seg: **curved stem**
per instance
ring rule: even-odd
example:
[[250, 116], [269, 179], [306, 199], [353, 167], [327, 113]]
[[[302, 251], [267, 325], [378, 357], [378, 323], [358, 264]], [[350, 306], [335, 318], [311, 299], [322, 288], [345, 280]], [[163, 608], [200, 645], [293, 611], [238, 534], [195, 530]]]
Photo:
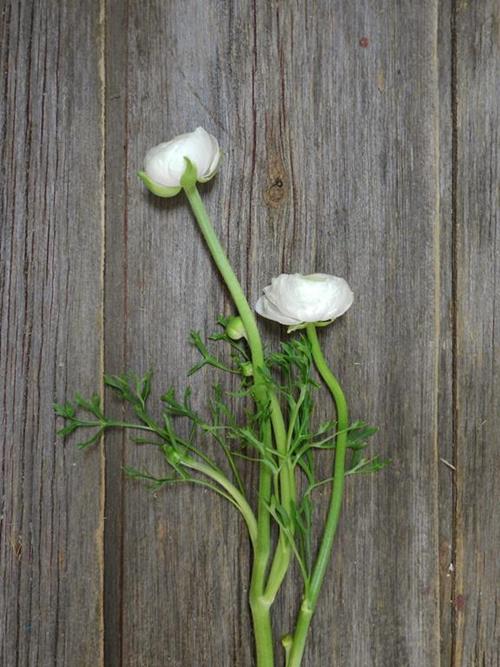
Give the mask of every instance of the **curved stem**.
[[[285, 433], [284, 424], [281, 439], [282, 446], [278, 441], [278, 449], [285, 457], [283, 465], [283, 471], [280, 476], [281, 491], [284, 507], [290, 517], [296, 498], [296, 485], [294, 469], [290, 457], [286, 456], [290, 450], [294, 428], [300, 407], [305, 397], [304, 389], [290, 415], [288, 429]], [[281, 529], [278, 543], [265, 590], [264, 597], [272, 605], [289, 567], [292, 551], [289, 539]]]
[[[272, 488], [272, 478], [270, 469], [261, 463], [260, 467], [257, 518], [257, 532], [255, 544], [250, 590], [250, 604], [253, 621], [258, 667], [273, 667], [274, 661], [273, 640], [269, 607], [262, 598], [265, 584], [265, 578], [271, 547], [269, 506]], [[216, 235], [196, 186], [183, 188], [204, 239], [232, 297], [244, 325], [251, 354], [255, 380], [254, 387], [255, 400], [260, 407], [265, 407], [269, 395], [261, 378], [260, 370], [264, 368], [264, 353], [255, 318], [236, 276]], [[264, 440], [268, 447], [272, 448], [272, 431], [268, 422], [264, 426]], [[272, 404], [271, 417], [273, 424], [279, 427], [281, 411]]]
[[252, 363], [257, 369], [263, 367], [264, 363], [263, 349], [254, 314], [248, 303], [241, 286], [218, 239], [196, 186], [183, 189], [185, 193], [199, 226], [200, 230], [209, 249], [215, 263], [221, 274], [235, 304], [244, 325], [252, 357]]
[[333, 488], [322, 540], [312, 574], [309, 588], [303, 600], [299, 613], [289, 657], [287, 667], [299, 667], [302, 660], [308, 629], [317, 604], [319, 594], [331, 555], [333, 543], [339, 519], [342, 504], [345, 476], [345, 460], [347, 440], [348, 414], [346, 399], [338, 381], [330, 370], [319, 344], [315, 325], [310, 323], [307, 327], [307, 334], [312, 347], [312, 353], [315, 365], [318, 371], [331, 393], [336, 406], [338, 429], [338, 433], [335, 451], [335, 457], [333, 481]]
[[282, 530], [280, 530], [279, 538], [266, 586], [263, 595], [263, 599], [268, 605], [272, 605], [281, 586], [289, 566], [291, 558], [291, 549], [289, 540]]
[[274, 393], [266, 391], [259, 379], [259, 369], [264, 368], [264, 357], [261, 339], [254, 314], [246, 298], [241, 286], [219, 241], [196, 186], [188, 188], [183, 188], [201, 231], [216, 265], [220, 272], [229, 291], [244, 325], [251, 354], [255, 375], [255, 385], [257, 401], [265, 402], [268, 398], [271, 402], [271, 418], [278, 448], [286, 442], [286, 430], [280, 406]]
[[252, 544], [255, 545], [257, 537], [257, 522], [254, 514], [244, 495], [232, 484], [222, 472], [208, 465], [190, 457], [185, 457], [180, 461], [183, 466], [202, 473], [216, 482], [229, 494], [240, 511], [247, 525]]

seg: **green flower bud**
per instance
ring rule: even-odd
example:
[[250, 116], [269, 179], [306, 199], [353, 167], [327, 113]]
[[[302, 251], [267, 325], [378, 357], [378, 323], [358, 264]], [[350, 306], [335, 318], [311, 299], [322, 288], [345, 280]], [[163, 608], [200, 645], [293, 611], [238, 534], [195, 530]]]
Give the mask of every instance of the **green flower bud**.
[[183, 461], [183, 456], [173, 447], [169, 445], [165, 448], [166, 455], [169, 462], [174, 464], [175, 466]]
[[242, 338], [246, 338], [246, 331], [242, 321], [239, 316], [233, 316], [228, 319], [226, 324], [225, 331], [226, 335], [232, 340], [236, 341]]
[[251, 363], [252, 362], [245, 362], [240, 365], [240, 369], [243, 376], [246, 377], [252, 377], [253, 375], [253, 367]]

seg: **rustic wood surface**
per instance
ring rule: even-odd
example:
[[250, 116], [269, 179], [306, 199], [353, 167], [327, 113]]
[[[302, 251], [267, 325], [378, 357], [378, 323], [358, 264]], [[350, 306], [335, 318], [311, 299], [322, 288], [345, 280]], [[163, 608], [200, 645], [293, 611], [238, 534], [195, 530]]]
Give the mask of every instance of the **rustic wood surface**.
[[[4, 86], [0, 110], [2, 180], [0, 244], [1, 509], [0, 522], [0, 665], [39, 667], [251, 667], [253, 654], [246, 597], [250, 553], [243, 527], [232, 509], [206, 491], [186, 487], [152, 492], [122, 476], [125, 463], [159, 470], [156, 455], [117, 433], [84, 454], [56, 439], [52, 403], [100, 388], [102, 371], [156, 369], [155, 398], [170, 384], [181, 390], [196, 356], [187, 341], [189, 329], [213, 330], [216, 317], [232, 308], [183, 199], [158, 200], [144, 192], [135, 175], [149, 146], [201, 125], [218, 137], [225, 155], [220, 173], [202, 194], [233, 265], [252, 302], [277, 272], [322, 271], [345, 276], [356, 293], [355, 305], [341, 321], [321, 333], [327, 353], [345, 387], [353, 415], [381, 427], [374, 445], [393, 465], [380, 475], [349, 479], [341, 528], [305, 656], [304, 667], [496, 667], [500, 666], [499, 553], [500, 458], [498, 141], [500, 8], [496, 0], [367, 1], [167, 0], [144, 3], [96, 0], [4, 1], [0, 16], [0, 55]], [[290, 578], [276, 604], [276, 635], [290, 630], [298, 603], [296, 579]], [[197, 406], [213, 376], [204, 370], [193, 388]], [[278, 326], [260, 322], [271, 346], [278, 341]], [[121, 415], [120, 404], [106, 396], [107, 411]], [[245, 477], [256, 485], [255, 472], [247, 465]], [[330, 408], [327, 400], [320, 411], [327, 418]]]
[[1, 44], [1, 68], [4, 84], [1, 107], [2, 163], [0, 307], [1, 311], [0, 368], [2, 399], [0, 403], [1, 442], [0, 605], [0, 661], [2, 665], [74, 665], [80, 667], [103, 664], [103, 611], [104, 461], [102, 451], [83, 453], [57, 439], [52, 403], [80, 391], [98, 390], [102, 366], [104, 214], [103, 87], [102, 15], [98, 2], [87, 2], [83, 15], [77, 3], [8, 2], [2, 5]]
[[455, 664], [496, 666], [500, 661], [500, 525], [495, 510], [500, 505], [500, 456], [498, 447], [500, 428], [500, 357], [499, 336], [500, 308], [500, 223], [499, 90], [500, 6], [491, 0], [482, 3], [459, 4], [456, 20], [456, 87], [454, 106], [456, 116], [455, 197], [456, 238], [454, 267], [456, 322], [455, 378], [456, 384], [455, 423], [456, 436], [455, 465], [454, 559], [456, 566], [453, 597], [456, 613], [453, 648]]

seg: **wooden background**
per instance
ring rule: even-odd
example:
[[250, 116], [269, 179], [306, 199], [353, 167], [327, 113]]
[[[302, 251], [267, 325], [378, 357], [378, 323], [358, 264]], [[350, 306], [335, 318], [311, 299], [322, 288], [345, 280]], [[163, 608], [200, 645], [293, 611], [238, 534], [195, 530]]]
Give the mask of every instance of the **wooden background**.
[[[155, 466], [154, 453], [139, 452], [118, 434], [86, 454], [56, 439], [52, 402], [98, 388], [100, 373], [155, 368], [160, 385], [182, 387], [196, 354], [186, 342], [189, 329], [207, 329], [230, 304], [183, 200], [158, 201], [147, 195], [135, 176], [148, 147], [201, 124], [219, 138], [225, 155], [221, 172], [203, 194], [222, 240], [252, 302], [278, 271], [325, 271], [347, 277], [357, 297], [351, 312], [322, 335], [329, 357], [345, 386], [353, 416], [380, 425], [376, 449], [394, 463], [383, 475], [349, 479], [341, 530], [304, 662], [305, 667], [492, 667], [500, 665], [499, 561], [500, 303], [499, 160], [498, 156], [500, 7], [495, 0], [309, 0], [155, 0], [147, 3], [122, 0], [4, 0], [1, 7], [1, 325], [0, 662], [3, 667], [149, 667], [250, 666], [253, 662], [246, 597], [249, 551], [241, 523], [224, 502], [190, 487], [152, 494], [121, 474], [125, 462]], [[289, 630], [297, 596], [290, 580], [277, 607], [276, 630]], [[262, 331], [275, 343], [278, 327], [262, 322]], [[107, 399], [110, 412], [121, 408]]]

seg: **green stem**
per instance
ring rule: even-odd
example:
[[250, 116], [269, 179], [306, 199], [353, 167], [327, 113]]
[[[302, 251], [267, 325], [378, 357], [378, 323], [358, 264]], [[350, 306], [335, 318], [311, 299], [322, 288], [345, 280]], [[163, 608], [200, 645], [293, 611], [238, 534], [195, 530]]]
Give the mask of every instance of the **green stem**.
[[208, 465], [190, 457], [183, 457], [180, 462], [183, 466], [202, 473], [216, 482], [223, 488], [224, 488], [234, 501], [241, 513], [247, 525], [252, 544], [255, 545], [257, 538], [257, 522], [254, 514], [244, 495], [232, 484], [222, 472]]
[[339, 383], [330, 370], [319, 344], [315, 324], [308, 324], [307, 329], [307, 334], [312, 347], [312, 354], [317, 370], [328, 387], [336, 404], [338, 433], [335, 452], [335, 458], [333, 480], [333, 488], [322, 540], [312, 574], [309, 587], [301, 605], [294, 634], [287, 667], [299, 667], [303, 656], [308, 629], [317, 604], [317, 601], [331, 555], [333, 543], [341, 511], [345, 476], [345, 460], [347, 439], [348, 417], [348, 410], [345, 397]]
[[154, 433], [158, 433], [158, 429], [148, 426], [134, 423], [130, 423], [121, 421], [107, 420], [103, 420], [99, 421], [95, 421], [81, 422], [80, 425], [89, 427], [112, 428], [123, 428], [128, 429], [141, 430], [150, 432]]
[[[269, 505], [272, 487], [272, 473], [266, 465], [260, 464], [257, 518], [257, 535], [254, 548], [254, 554], [250, 590], [250, 605], [252, 613], [258, 667], [274, 667], [273, 649], [273, 641], [269, 606], [262, 598], [264, 590], [265, 578], [271, 547]], [[255, 318], [237, 278], [216, 235], [202, 200], [195, 185], [183, 188], [205, 241], [229, 291], [244, 325], [251, 354], [255, 381], [254, 390], [256, 402], [260, 407], [265, 406], [268, 398], [266, 388], [262, 381], [260, 371], [264, 366], [264, 353]], [[264, 424], [264, 441], [268, 447], [272, 447], [272, 432], [269, 424]], [[272, 419], [276, 422], [276, 410], [272, 409]]]
[[[282, 471], [280, 475], [280, 488], [283, 504], [289, 516], [291, 516], [296, 497], [296, 486], [294, 470], [290, 457], [286, 456], [291, 446], [294, 428], [300, 407], [305, 397], [305, 391], [302, 392], [293, 410], [290, 415], [288, 431], [286, 432], [284, 427], [279, 439], [277, 439], [278, 451], [285, 456]], [[289, 567], [292, 551], [289, 539], [281, 529], [278, 543], [265, 590], [264, 597], [272, 605]]]
[[183, 189], [185, 193], [206, 243], [216, 265], [220, 272], [229, 291], [245, 327], [254, 367], [262, 368], [264, 364], [264, 358], [262, 345], [255, 318], [238, 280], [218, 239], [196, 186]]
[[280, 588], [289, 566], [291, 557], [291, 549], [289, 539], [281, 529], [279, 539], [263, 595], [263, 600], [270, 606], [272, 605]]

